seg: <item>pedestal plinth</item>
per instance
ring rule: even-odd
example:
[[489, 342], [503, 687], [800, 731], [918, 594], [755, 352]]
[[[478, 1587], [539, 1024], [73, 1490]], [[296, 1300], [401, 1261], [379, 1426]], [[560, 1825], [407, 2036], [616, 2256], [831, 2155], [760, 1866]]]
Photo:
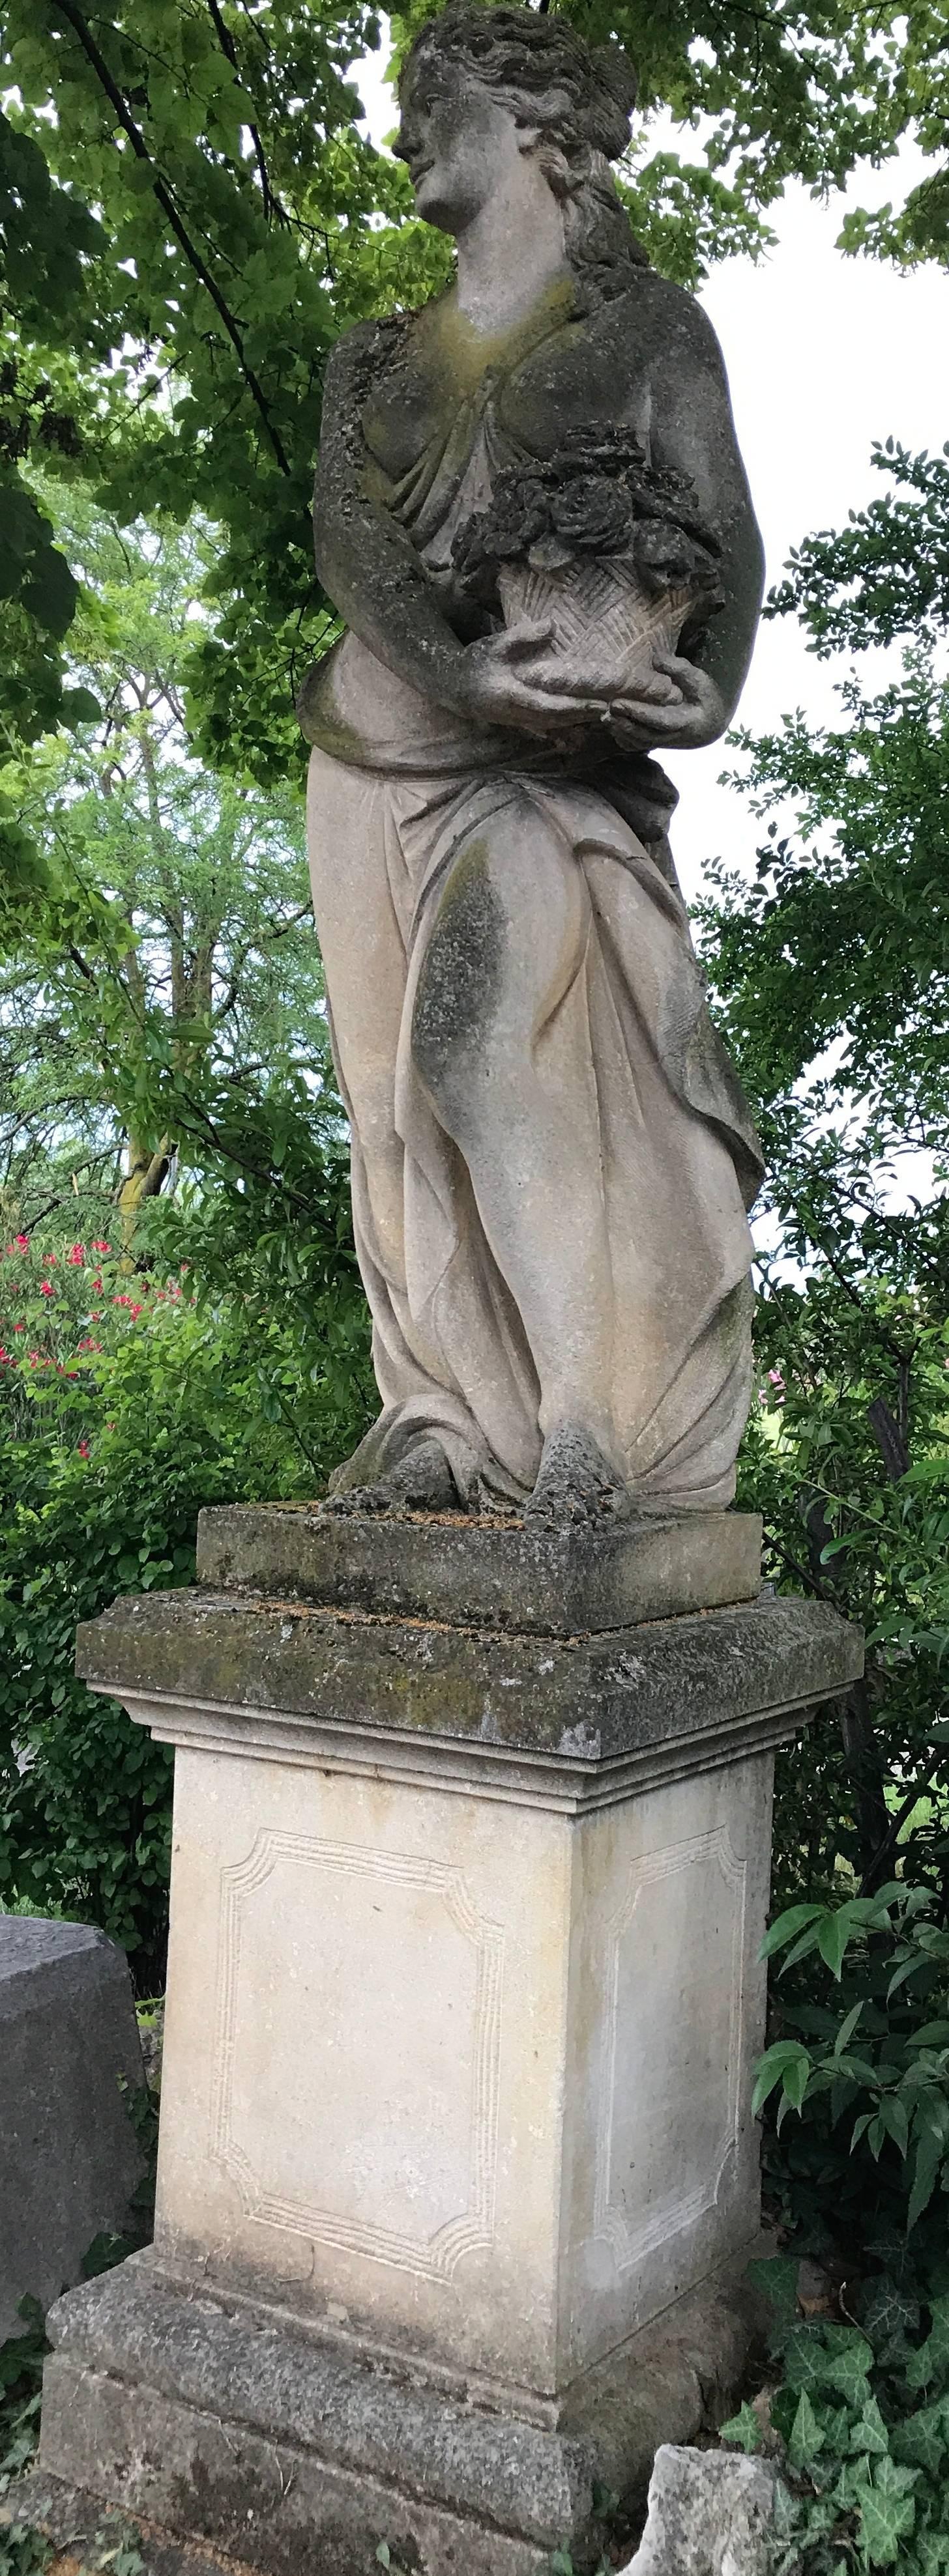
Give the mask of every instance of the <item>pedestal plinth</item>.
[[[740, 2362], [741, 2334], [724, 2292], [758, 2226], [758, 2146], [749, 2115], [751, 2065], [760, 2047], [774, 1746], [861, 1670], [860, 1638], [822, 1604], [755, 1598], [758, 1526], [731, 1515], [613, 1532], [605, 1543], [451, 1524], [338, 1522], [260, 1509], [245, 1524], [254, 1592], [242, 1587], [241, 1514], [205, 1514], [198, 1572], [219, 1588], [125, 1601], [79, 1632], [79, 1671], [177, 1749], [171, 1939], [155, 2248], [54, 2310], [43, 2423], [43, 2467], [281, 2576], [369, 2570], [379, 2539], [428, 2569], [533, 2576], [559, 2542], [581, 2563], [596, 2550], [595, 2490], [645, 2466], [658, 2439], [686, 2436], [701, 2384]], [[704, 1566], [706, 1592], [731, 1588], [731, 1605], [695, 1611]], [[505, 1583], [518, 1626], [502, 1626]]]

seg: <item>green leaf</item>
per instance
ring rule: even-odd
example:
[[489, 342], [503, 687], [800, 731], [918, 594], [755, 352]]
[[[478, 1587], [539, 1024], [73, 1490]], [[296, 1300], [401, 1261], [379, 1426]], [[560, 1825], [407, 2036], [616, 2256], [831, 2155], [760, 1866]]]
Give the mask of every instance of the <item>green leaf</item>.
[[865, 1998], [860, 1998], [844, 2018], [836, 2037], [834, 2045], [834, 2054], [838, 2058], [846, 2048], [856, 2028], [864, 2009]]
[[945, 2419], [945, 2400], [939, 2400], [898, 2421], [893, 2428], [889, 2445], [895, 2458], [918, 2466], [934, 2479], [938, 2476], [948, 2446]]
[[761, 2422], [750, 2402], [745, 2400], [737, 2414], [719, 2428], [719, 2439], [722, 2443], [739, 2448], [746, 2453], [753, 2453], [761, 2448], [763, 2439]]
[[915, 2502], [911, 2491], [918, 2473], [885, 2457], [877, 2462], [872, 2473], [872, 2484], [864, 2483], [854, 2490], [860, 2518], [860, 2537], [868, 2560], [872, 2566], [897, 2564], [900, 2541], [913, 2530], [916, 2517]]
[[925, 2388], [938, 2381], [949, 2379], [949, 2296], [939, 2296], [930, 2302], [931, 2330], [923, 2345], [911, 2355], [905, 2373], [907, 2385], [912, 2389]]
[[853, 1919], [846, 1908], [842, 1908], [836, 1914], [828, 1916], [821, 1924], [818, 1933], [819, 1954], [838, 1980], [849, 1941], [858, 1936], [861, 1927]]
[[752, 2100], [752, 2116], [757, 2117], [764, 2104], [777, 2086], [781, 2085], [787, 2098], [796, 2108], [800, 2108], [812, 2062], [808, 2051], [795, 2041], [780, 2041], [773, 2044], [759, 2060]]
[[787, 2445], [789, 2458], [796, 2469], [801, 2470], [817, 2457], [825, 2444], [825, 2431], [806, 2389], [801, 2392]]
[[798, 2316], [798, 2282], [800, 2265], [798, 2256], [777, 2256], [752, 2259], [747, 2268], [748, 2279], [765, 2302], [771, 2316], [773, 2337], [783, 2339], [786, 2330]]
[[770, 1958], [795, 1939], [802, 1928], [816, 1922], [826, 1910], [820, 1903], [804, 1902], [786, 1909], [769, 1927], [761, 1944], [759, 1956], [763, 1959]]
[[907, 2208], [907, 2235], [912, 2232], [931, 2200], [938, 2176], [944, 2163], [944, 2147], [941, 2139], [925, 2128], [918, 2136], [913, 2172], [913, 2180]]
[[872, 2397], [864, 2403], [861, 2414], [851, 2429], [848, 2447], [851, 2453], [864, 2453], [881, 2456], [887, 2453], [890, 2447], [889, 2433], [883, 2419], [876, 2399]]

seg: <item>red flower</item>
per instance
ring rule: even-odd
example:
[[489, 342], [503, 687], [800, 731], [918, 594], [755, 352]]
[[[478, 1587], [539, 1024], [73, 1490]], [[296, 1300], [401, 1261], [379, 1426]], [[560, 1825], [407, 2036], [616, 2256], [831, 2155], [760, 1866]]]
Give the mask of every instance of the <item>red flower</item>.
[[132, 1319], [137, 1319], [143, 1310], [141, 1303], [130, 1303], [130, 1312]]
[[46, 1267], [53, 1266], [57, 1266], [57, 1256], [51, 1252], [47, 1252], [42, 1255], [42, 1265]]
[[88, 1444], [84, 1441], [80, 1441], [78, 1445], [78, 1454], [84, 1458], [88, 1458], [90, 1453]]
[[22, 1251], [28, 1250], [29, 1246], [29, 1238], [24, 1234], [18, 1234], [15, 1239], [15, 1244], [18, 1249]]
[[15, 1333], [23, 1333], [26, 1329], [26, 1324], [22, 1321], [14, 1323], [13, 1329]]
[[101, 1255], [108, 1255], [111, 1250], [111, 1246], [107, 1241], [100, 1239], [94, 1239], [91, 1244], [91, 1248], [94, 1253]]
[[40, 1294], [47, 1298], [53, 1297], [55, 1293], [55, 1289], [53, 1283], [44, 1280], [40, 1287]]
[[74, 1243], [67, 1256], [67, 1261], [70, 1266], [83, 1266], [85, 1258], [84, 1247], [79, 1243]]
[[7, 1352], [4, 1346], [0, 1345], [0, 1364], [13, 1364], [13, 1355]]
[[103, 1287], [103, 1281], [101, 1272], [95, 1275], [92, 1280], [91, 1285], [93, 1292], [101, 1291]]

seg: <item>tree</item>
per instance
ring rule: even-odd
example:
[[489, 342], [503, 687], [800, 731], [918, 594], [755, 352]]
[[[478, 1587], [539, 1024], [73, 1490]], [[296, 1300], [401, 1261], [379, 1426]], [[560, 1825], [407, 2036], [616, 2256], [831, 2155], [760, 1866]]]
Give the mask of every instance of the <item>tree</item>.
[[841, 1858], [869, 1885], [891, 1872], [898, 1831], [916, 1814], [911, 1867], [929, 1871], [946, 1905], [949, 1861], [939, 1798], [949, 1785], [946, 1747], [933, 1739], [949, 1625], [946, 1542], [949, 1531], [949, 1071], [945, 1037], [949, 912], [945, 817], [949, 807], [949, 690], [941, 648], [949, 621], [949, 466], [943, 458], [911, 457], [891, 443], [874, 455], [889, 487], [842, 532], [802, 544], [768, 607], [772, 616], [796, 610], [821, 654], [845, 645], [859, 655], [901, 641], [898, 673], [875, 686], [856, 666], [841, 684], [842, 723], [815, 734], [799, 714], [758, 742], [741, 735], [755, 807], [768, 822], [753, 886], [718, 869], [715, 894], [701, 907], [704, 944], [727, 1033], [760, 1116], [769, 1171], [760, 1343], [766, 1404], [749, 1437], [745, 1485], [765, 1506], [771, 1570], [780, 1581], [822, 1592], [866, 1625], [868, 1681], [846, 1710], [840, 1739], [828, 1728], [792, 1756], [779, 1850], [784, 1884], [827, 1884]]
[[[194, 718], [204, 756], [271, 785], [301, 760], [292, 706], [296, 684], [330, 630], [311, 562], [308, 507], [325, 354], [339, 328], [361, 313], [419, 297], [443, 271], [444, 245], [413, 218], [406, 174], [361, 137], [348, 72], [380, 32], [368, 0], [340, 0], [335, 13], [241, 0], [122, 0], [91, 18], [80, 0], [7, 0], [0, 59], [6, 106], [0, 125], [0, 647], [14, 677], [0, 712], [10, 744], [69, 714], [58, 655], [74, 596], [25, 473], [30, 452], [67, 477], [82, 469], [123, 524], [147, 505], [185, 520], [197, 509], [220, 534], [206, 592], [214, 617], [196, 643], [189, 677]], [[630, 174], [633, 214], [660, 262], [690, 281], [721, 251], [762, 246], [768, 209], [793, 175], [821, 193], [841, 185], [861, 159], [883, 160], [909, 132], [935, 155], [944, 141], [945, 7], [917, 0], [908, 12], [805, 0], [791, 13], [722, 10], [718, 0], [692, 0], [677, 14], [634, 0], [575, 0], [576, 20], [595, 38], [618, 34], [640, 64], [644, 109], [666, 102], [685, 131], [701, 119], [707, 135], [698, 161], [643, 150]], [[11, 871], [27, 862], [9, 813], [0, 816]]]
[[52, 738], [25, 771], [22, 813], [53, 878], [69, 892], [72, 920], [62, 945], [40, 899], [24, 919], [0, 993], [0, 1042], [7, 1059], [6, 1112], [0, 1119], [3, 1186], [21, 1221], [83, 1175], [99, 1175], [106, 1190], [127, 1138], [121, 1197], [127, 1211], [160, 1190], [175, 1151], [193, 1163], [207, 1146], [207, 1085], [226, 1085], [237, 1097], [290, 1076], [320, 1091], [329, 1070], [321, 973], [313, 928], [298, 799], [285, 789], [268, 795], [218, 778], [190, 758], [184, 727], [183, 671], [193, 644], [195, 604], [210, 552], [206, 540], [169, 530], [121, 533], [75, 491], [69, 521], [70, 552], [85, 576], [72, 638], [71, 661], [102, 697], [101, 717], [74, 740]]

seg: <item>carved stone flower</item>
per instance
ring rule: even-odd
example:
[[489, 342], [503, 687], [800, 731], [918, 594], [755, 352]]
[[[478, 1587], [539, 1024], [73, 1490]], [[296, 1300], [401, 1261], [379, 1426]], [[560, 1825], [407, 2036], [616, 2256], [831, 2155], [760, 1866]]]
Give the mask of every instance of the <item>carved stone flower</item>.
[[697, 551], [694, 543], [681, 528], [670, 522], [654, 519], [638, 524], [634, 541], [634, 560], [647, 590], [653, 593], [686, 587], [694, 577]]
[[632, 512], [628, 497], [622, 485], [601, 475], [579, 475], [550, 495], [550, 512], [556, 534], [569, 544], [600, 555], [617, 552], [628, 544], [632, 527]]

